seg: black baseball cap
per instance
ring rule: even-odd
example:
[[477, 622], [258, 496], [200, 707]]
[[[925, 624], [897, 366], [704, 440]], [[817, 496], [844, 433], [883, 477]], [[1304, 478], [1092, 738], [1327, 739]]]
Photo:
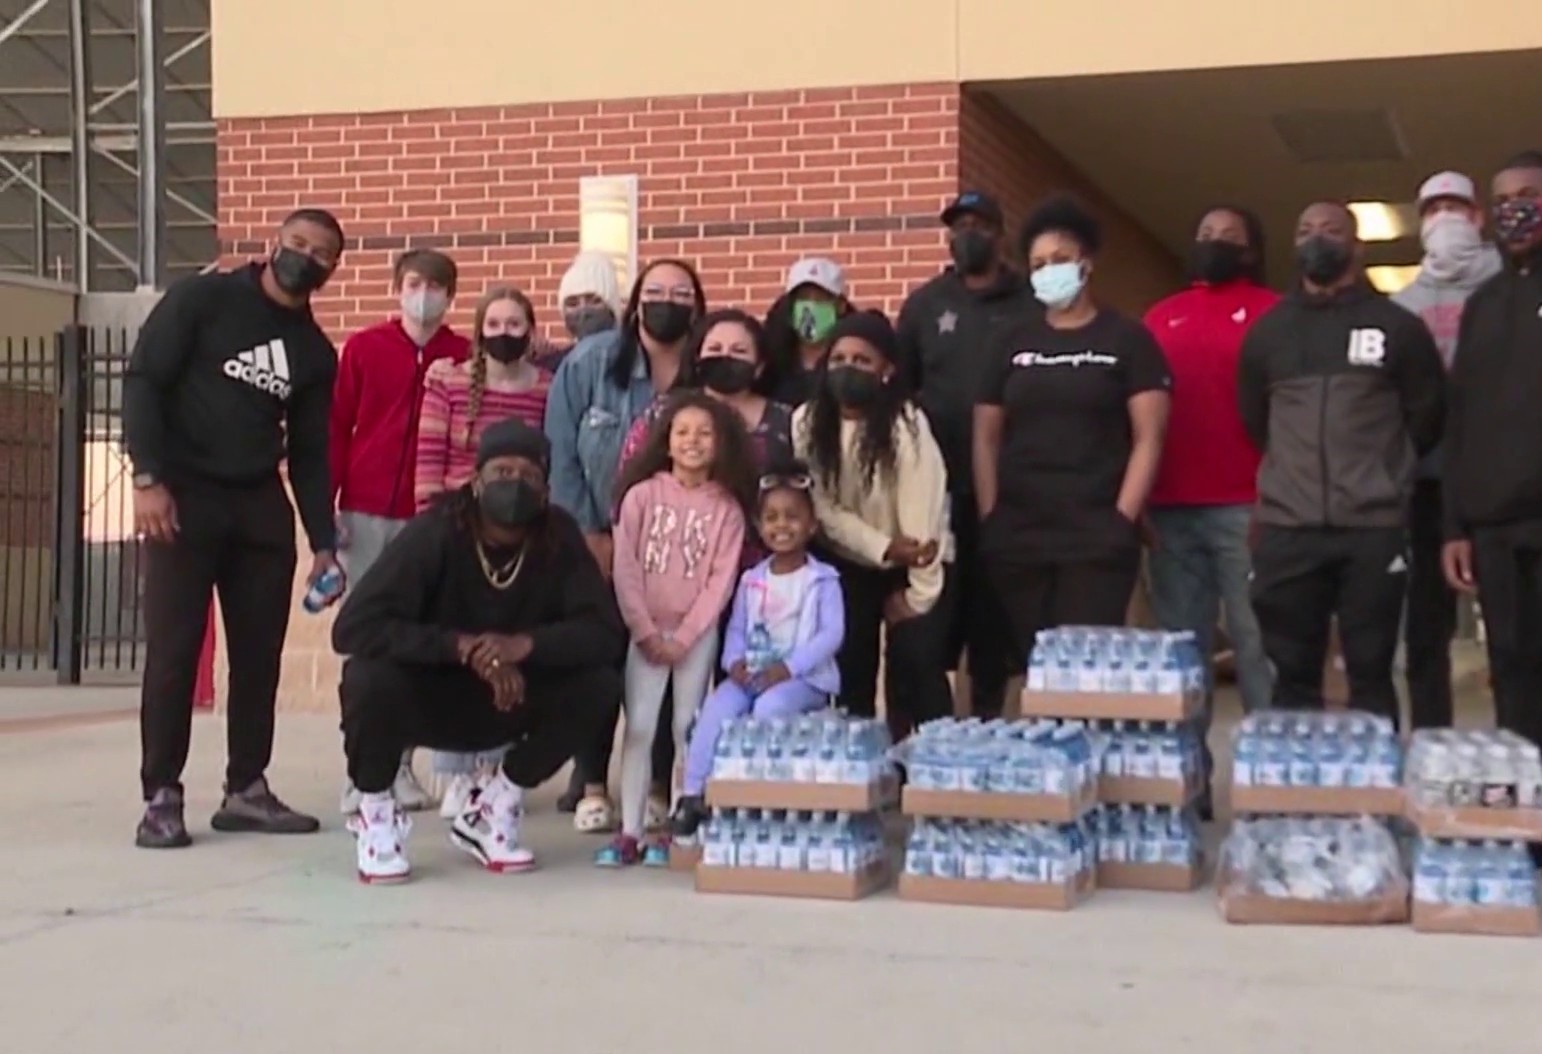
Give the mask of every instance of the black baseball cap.
[[945, 208], [940, 217], [943, 225], [951, 227], [964, 214], [972, 214], [997, 226], [1004, 226], [1004, 216], [1000, 206], [994, 199], [979, 191], [967, 190], [960, 194]]

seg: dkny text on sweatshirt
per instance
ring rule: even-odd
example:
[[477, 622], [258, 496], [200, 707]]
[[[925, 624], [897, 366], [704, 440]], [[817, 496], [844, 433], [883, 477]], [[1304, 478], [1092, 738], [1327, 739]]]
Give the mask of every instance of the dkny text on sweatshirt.
[[663, 633], [689, 649], [707, 632], [715, 632], [719, 620], [730, 601], [738, 577], [741, 551], [745, 537], [745, 518], [737, 502], [722, 486], [709, 482], [689, 488], [669, 472], [662, 472], [631, 488], [623, 498], [614, 530], [613, 579], [621, 614], [634, 640], [641, 641]]
[[146, 318], [124, 375], [123, 419], [126, 444], [137, 474], [150, 474], [174, 488], [207, 482], [237, 486], [256, 485], [271, 480], [287, 456], [290, 480], [312, 550], [331, 550], [335, 539], [328, 447], [330, 405], [337, 368], [337, 353], [307, 307], [292, 310], [270, 299], [260, 286], [261, 263], [229, 272], [196, 276], [173, 285]]

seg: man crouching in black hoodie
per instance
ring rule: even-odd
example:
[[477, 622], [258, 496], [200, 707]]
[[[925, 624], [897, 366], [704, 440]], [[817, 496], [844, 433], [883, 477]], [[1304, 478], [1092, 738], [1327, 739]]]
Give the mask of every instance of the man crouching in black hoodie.
[[519, 839], [522, 792], [547, 780], [617, 712], [623, 691], [616, 667], [626, 641], [612, 595], [571, 516], [548, 502], [549, 447], [543, 434], [512, 418], [489, 427], [478, 444], [477, 473], [473, 481], [409, 523], [345, 601], [333, 629], [333, 647], [346, 656], [340, 692], [348, 775], [363, 796], [354, 828], [359, 879], [366, 882], [402, 882], [410, 873], [404, 850], [407, 819], [390, 794], [403, 749], [410, 745], [457, 751], [482, 751], [512, 742], [497, 777], [452, 821], [451, 840], [495, 873], [528, 870], [535, 860]]
[[1508, 266], [1473, 293], [1462, 315], [1458, 339], [1462, 349], [1451, 374], [1451, 406], [1444, 482], [1446, 533], [1443, 561], [1446, 577], [1454, 588], [1480, 594], [1498, 725], [1542, 745], [1542, 447], [1537, 440], [1542, 403], [1542, 152], [1527, 152], [1509, 162], [1492, 180], [1492, 228]]
[[1353, 707], [1397, 719], [1398, 708], [1392, 674], [1407, 579], [1407, 519], [1417, 460], [1440, 440], [1444, 405], [1444, 368], [1432, 338], [1421, 320], [1371, 288], [1363, 273], [1355, 217], [1340, 203], [1318, 202], [1302, 212], [1294, 239], [1301, 280], [1297, 288], [1252, 328], [1243, 344], [1238, 382], [1242, 421], [1264, 457], [1259, 474], [1253, 600], [1269, 658], [1276, 668], [1275, 705], [1284, 708], [1321, 708], [1324, 662], [1332, 618], [1336, 613]]

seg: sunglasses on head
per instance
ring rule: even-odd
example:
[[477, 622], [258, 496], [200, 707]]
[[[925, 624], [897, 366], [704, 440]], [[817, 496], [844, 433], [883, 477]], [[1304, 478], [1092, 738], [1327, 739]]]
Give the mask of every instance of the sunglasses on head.
[[812, 488], [812, 478], [806, 474], [798, 474], [767, 474], [760, 477], [759, 484], [759, 490], [763, 492], [781, 487], [804, 491]]

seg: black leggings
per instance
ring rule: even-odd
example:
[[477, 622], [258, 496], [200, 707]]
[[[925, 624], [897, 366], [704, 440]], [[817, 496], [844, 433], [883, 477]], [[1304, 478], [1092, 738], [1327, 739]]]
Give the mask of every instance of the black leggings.
[[350, 780], [363, 793], [385, 792], [392, 786], [404, 749], [410, 745], [464, 752], [487, 750], [512, 742], [501, 768], [515, 784], [527, 788], [537, 787], [557, 772], [598, 727], [613, 727], [622, 692], [620, 675], [605, 667], [560, 671], [527, 671], [526, 699], [507, 714], [494, 708], [490, 687], [466, 667], [413, 665], [384, 660], [352, 658], [345, 663], [340, 691], [345, 749]]

